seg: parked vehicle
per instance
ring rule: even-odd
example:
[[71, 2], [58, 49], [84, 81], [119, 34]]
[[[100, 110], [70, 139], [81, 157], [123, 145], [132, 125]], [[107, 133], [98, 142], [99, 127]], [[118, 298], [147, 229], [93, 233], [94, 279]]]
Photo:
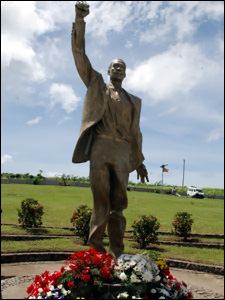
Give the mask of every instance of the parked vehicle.
[[194, 186], [190, 186], [189, 188], [188, 186], [187, 192], [187, 196], [193, 198], [203, 198], [205, 197], [204, 193], [202, 189]]

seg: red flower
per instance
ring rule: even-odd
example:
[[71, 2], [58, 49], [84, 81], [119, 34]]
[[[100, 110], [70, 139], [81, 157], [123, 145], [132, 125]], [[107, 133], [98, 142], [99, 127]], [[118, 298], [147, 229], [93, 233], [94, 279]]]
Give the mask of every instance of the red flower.
[[164, 269], [164, 273], [167, 277], [168, 276], [170, 275], [170, 271], [168, 265], [166, 269]]
[[51, 291], [50, 290], [48, 286], [47, 286], [43, 288], [43, 292], [47, 294], [47, 292]]
[[41, 278], [38, 274], [37, 276], [35, 276], [34, 282], [38, 282]]
[[83, 275], [81, 279], [86, 283], [90, 281], [90, 276], [88, 275]]
[[32, 284], [31, 287], [30, 285], [27, 289], [27, 293], [30, 294], [32, 292], [33, 288]]
[[179, 283], [176, 283], [175, 285], [175, 289], [179, 291], [181, 288]]
[[48, 276], [49, 272], [50, 271], [45, 271], [44, 274], [43, 272], [41, 276], [43, 277]]
[[182, 285], [187, 288], [187, 284], [184, 282], [182, 282]]
[[[177, 282], [179, 281], [175, 278], [172, 279]], [[171, 276], [172, 276], [172, 275], [171, 274]]]
[[75, 287], [75, 284], [72, 282], [68, 282], [67, 286], [71, 289]]
[[106, 265], [104, 265], [100, 270], [100, 274], [103, 278], [107, 278], [109, 276], [110, 272]]
[[192, 298], [192, 293], [190, 292], [188, 292], [187, 296], [189, 297], [187, 298]]
[[101, 264], [102, 260], [101, 255], [100, 254], [96, 254], [93, 259], [93, 264], [97, 265]]
[[62, 266], [60, 271], [62, 272], [60, 273], [63, 273], [65, 269], [65, 268], [66, 267]]
[[82, 271], [82, 274], [86, 274], [87, 275], [90, 271], [90, 267], [84, 267]]
[[147, 295], [143, 295], [144, 300], [145, 299], [149, 299]]

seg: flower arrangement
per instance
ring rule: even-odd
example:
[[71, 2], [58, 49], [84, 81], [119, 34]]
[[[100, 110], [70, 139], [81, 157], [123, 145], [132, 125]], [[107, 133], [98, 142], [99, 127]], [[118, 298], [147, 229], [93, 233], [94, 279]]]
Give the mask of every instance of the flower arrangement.
[[43, 207], [42, 205], [38, 203], [38, 200], [31, 198], [27, 198], [21, 202], [21, 207], [22, 208], [18, 209], [17, 208], [19, 220], [18, 218], [19, 223], [22, 223], [22, 226], [25, 227], [31, 228], [32, 227], [38, 227], [42, 225], [42, 217], [45, 212], [43, 211]]
[[191, 217], [192, 216], [190, 213], [186, 212], [177, 212], [175, 216], [175, 218], [172, 224], [174, 228], [174, 233], [179, 236], [184, 237], [185, 240], [187, 240], [188, 235], [191, 231], [191, 227], [194, 221]]
[[90, 220], [92, 213], [92, 209], [91, 209], [86, 205], [80, 205], [74, 212], [70, 220], [75, 228], [75, 234], [83, 239], [85, 245], [87, 245], [88, 238], [89, 234], [89, 226]]
[[132, 299], [189, 299], [193, 298], [192, 293], [188, 291], [187, 286], [184, 282], [180, 282], [170, 274], [169, 268], [166, 264], [166, 259], [160, 258], [156, 261], [147, 253], [144, 254], [130, 255], [125, 254], [121, 256], [118, 260], [118, 266], [114, 267], [116, 268], [115, 275], [123, 283], [126, 288], [126, 292], [122, 293], [117, 296], [118, 299], [123, 299], [127, 298]]
[[141, 248], [147, 248], [145, 247], [152, 243], [155, 244], [158, 240], [158, 235], [157, 231], [161, 226], [156, 217], [152, 216], [140, 215], [139, 220], [135, 221], [134, 222], [132, 226], [134, 229], [133, 231], [134, 239], [140, 244]]
[[[62, 266], [60, 272], [56, 271], [50, 274], [47, 270], [40, 276], [36, 276], [34, 282], [27, 288], [28, 299], [110, 299], [112, 297], [119, 299], [193, 299], [192, 293], [188, 291], [187, 285], [183, 282], [180, 282], [170, 274], [169, 268], [166, 264], [165, 259], [159, 258], [155, 260], [147, 253], [133, 255], [123, 254], [115, 261], [110, 254], [101, 253], [89, 248], [88, 250], [75, 252], [67, 259], [66, 266]], [[106, 295], [101, 294], [101, 290], [106, 285], [110, 285], [116, 288], [111, 296], [107, 298]]]

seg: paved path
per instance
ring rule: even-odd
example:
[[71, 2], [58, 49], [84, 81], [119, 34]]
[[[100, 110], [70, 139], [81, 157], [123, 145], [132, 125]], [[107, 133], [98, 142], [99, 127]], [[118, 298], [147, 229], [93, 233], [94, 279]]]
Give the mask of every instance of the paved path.
[[[27, 296], [26, 291], [27, 287], [33, 282], [35, 275], [39, 275], [46, 270], [51, 272], [55, 271], [59, 271], [62, 265], [64, 264], [63, 261], [59, 261], [55, 262], [47, 262], [25, 263], [3, 264], [1, 266], [1, 275], [3, 280], [1, 280], [2, 295], [3, 299], [23, 299]], [[194, 299], [224, 299], [224, 278], [223, 276], [206, 273], [202, 272], [183, 269], [170, 268], [171, 274], [175, 277], [180, 281], [184, 281], [188, 286], [190, 290], [194, 293]]]

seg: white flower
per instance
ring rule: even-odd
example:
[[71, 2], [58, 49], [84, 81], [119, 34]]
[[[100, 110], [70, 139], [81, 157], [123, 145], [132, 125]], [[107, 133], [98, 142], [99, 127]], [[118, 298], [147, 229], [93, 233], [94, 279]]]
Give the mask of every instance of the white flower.
[[123, 264], [123, 260], [122, 259], [118, 259], [117, 262], [119, 266]]
[[140, 269], [137, 265], [136, 267], [135, 265], [134, 270], [137, 274], [140, 273]]
[[46, 295], [48, 296], [46, 297], [51, 297], [53, 295], [51, 291], [50, 291], [49, 292], [48, 291]]
[[58, 297], [58, 292], [54, 292], [56, 293], [53, 293], [53, 297], [54, 296]]
[[155, 281], [159, 281], [161, 278], [158, 274], [155, 278]]
[[126, 292], [122, 293], [121, 293], [116, 297], [119, 299], [121, 299], [128, 298], [129, 294]]
[[71, 294], [71, 290], [68, 290], [67, 293], [70, 294]]
[[143, 258], [140, 262], [140, 265], [145, 266], [145, 264], [148, 262], [144, 259]]
[[49, 287], [50, 291], [54, 291], [54, 285], [49, 285]]
[[61, 284], [57, 286], [59, 289], [62, 289], [63, 285]]
[[142, 264], [138, 264], [137, 267], [139, 268], [139, 272], [142, 274], [145, 270], [144, 266]]
[[153, 294], [155, 294], [157, 292], [153, 287], [150, 292]]
[[122, 272], [119, 277], [122, 281], [128, 280], [127, 279], [127, 275], [123, 272]]
[[138, 277], [133, 273], [130, 278], [132, 283], [140, 283], [141, 281], [142, 280], [138, 279]]
[[146, 272], [142, 275], [142, 279], [146, 282], [151, 282], [153, 280], [153, 276], [151, 272], [148, 271]]
[[68, 293], [63, 287], [61, 291], [64, 295], [67, 295]]
[[40, 287], [38, 290], [39, 293], [42, 293], [43, 291], [42, 287], [41, 289]]
[[136, 263], [133, 259], [130, 263], [130, 266], [133, 267], [137, 264]]
[[166, 298], [162, 296], [157, 299], [166, 299]]
[[37, 300], [38, 299], [43, 299], [42, 296], [38, 296]]
[[123, 265], [123, 269], [126, 270], [128, 270], [130, 268], [130, 264], [131, 263], [127, 262]]

